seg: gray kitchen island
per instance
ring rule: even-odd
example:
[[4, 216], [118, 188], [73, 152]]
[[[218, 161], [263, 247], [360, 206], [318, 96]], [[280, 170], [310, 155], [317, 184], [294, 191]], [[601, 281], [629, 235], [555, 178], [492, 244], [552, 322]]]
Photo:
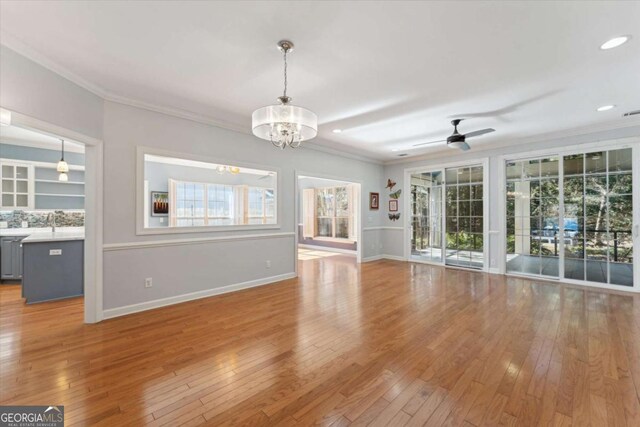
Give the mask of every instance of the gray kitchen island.
[[22, 293], [28, 304], [74, 297], [83, 296], [84, 269], [84, 232], [49, 232], [32, 234], [22, 240], [23, 273], [22, 282]]

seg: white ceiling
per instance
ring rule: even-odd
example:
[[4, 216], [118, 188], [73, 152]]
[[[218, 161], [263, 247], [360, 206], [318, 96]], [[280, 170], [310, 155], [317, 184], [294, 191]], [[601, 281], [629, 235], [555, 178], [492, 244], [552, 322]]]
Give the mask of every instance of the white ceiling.
[[[318, 113], [321, 130], [315, 143], [388, 161], [403, 151], [412, 156], [445, 149], [443, 144], [408, 150], [413, 144], [445, 137], [452, 132], [449, 122], [452, 117], [469, 118], [459, 126], [461, 133], [492, 126], [497, 132], [469, 140], [472, 150], [545, 134], [624, 123], [621, 114], [640, 107], [640, 2], [211, 2], [1, 1], [0, 6], [0, 43], [32, 52], [110, 94], [160, 106], [181, 109], [249, 128], [252, 110], [273, 103], [282, 90], [282, 59], [274, 44], [281, 38], [290, 38], [297, 46], [290, 58], [289, 91], [295, 102]], [[599, 45], [620, 34], [633, 34], [632, 41], [616, 49], [601, 52]], [[616, 103], [617, 109], [597, 114], [596, 107]], [[344, 129], [340, 135], [331, 132], [334, 128]]]

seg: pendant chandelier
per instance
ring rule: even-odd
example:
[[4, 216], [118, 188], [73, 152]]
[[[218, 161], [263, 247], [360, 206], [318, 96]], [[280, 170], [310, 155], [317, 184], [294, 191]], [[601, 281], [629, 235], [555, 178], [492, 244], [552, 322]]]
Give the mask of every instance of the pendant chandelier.
[[262, 139], [269, 140], [275, 146], [282, 149], [289, 147], [296, 148], [300, 146], [302, 142], [314, 138], [317, 134], [317, 115], [310, 110], [290, 104], [292, 99], [287, 94], [287, 54], [293, 50], [294, 46], [292, 42], [285, 40], [278, 42], [278, 47], [283, 54], [284, 60], [284, 94], [277, 98], [279, 104], [267, 106], [254, 111], [252, 115], [252, 130], [254, 135]]
[[64, 159], [64, 141], [65, 140], [61, 139], [61, 158], [57, 165], [56, 171], [60, 173], [59, 174], [58, 180], [63, 182], [67, 182], [68, 181], [68, 177], [69, 167], [67, 163]]
[[240, 168], [238, 167], [229, 166], [225, 165], [218, 165], [216, 168], [216, 172], [219, 174], [229, 173], [233, 175], [236, 175], [240, 173]]

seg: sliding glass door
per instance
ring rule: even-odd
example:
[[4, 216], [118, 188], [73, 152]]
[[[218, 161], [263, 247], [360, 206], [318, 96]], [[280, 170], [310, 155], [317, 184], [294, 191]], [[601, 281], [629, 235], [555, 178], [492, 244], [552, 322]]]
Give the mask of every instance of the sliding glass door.
[[448, 168], [434, 171], [414, 173], [409, 176], [411, 196], [411, 220], [410, 241], [411, 259], [439, 263], [443, 263], [447, 265], [481, 269], [484, 265], [484, 167], [480, 165]]
[[482, 268], [484, 264], [483, 247], [484, 240], [483, 229], [483, 166], [478, 166], [453, 168], [446, 169], [446, 255], [445, 264], [450, 265], [478, 268]]
[[632, 230], [633, 220], [632, 155], [631, 148], [564, 156], [564, 168], [565, 184], [564, 189], [565, 221], [570, 221], [575, 231], [569, 229], [564, 232], [571, 234], [571, 239], [565, 244], [564, 277], [569, 279], [582, 280], [593, 282], [633, 286], [633, 239]]
[[507, 261], [506, 266], [507, 272], [512, 272], [555, 277], [559, 276], [559, 232], [560, 228], [559, 183], [559, 157], [546, 157], [546, 158], [507, 162], [506, 169], [507, 182], [506, 195], [507, 199], [506, 210]]
[[420, 259], [436, 262], [442, 262], [442, 178], [442, 171], [411, 174], [411, 225], [411, 255]]
[[633, 286], [633, 214], [634, 208], [632, 176], [632, 150], [628, 148], [614, 150], [588, 152], [506, 162], [506, 272], [551, 277], [590, 282]]

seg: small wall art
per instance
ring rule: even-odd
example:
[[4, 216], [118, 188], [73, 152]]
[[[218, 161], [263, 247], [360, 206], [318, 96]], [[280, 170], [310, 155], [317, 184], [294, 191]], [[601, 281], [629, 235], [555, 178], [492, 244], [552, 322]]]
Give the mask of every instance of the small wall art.
[[397, 212], [398, 210], [398, 200], [396, 199], [391, 199], [393, 200], [389, 200], [389, 211], [392, 212]]
[[169, 210], [168, 192], [155, 192], [151, 191], [151, 216], [168, 216]]
[[379, 193], [375, 192], [370, 192], [369, 195], [369, 209], [372, 210], [378, 210], [379, 208]]

